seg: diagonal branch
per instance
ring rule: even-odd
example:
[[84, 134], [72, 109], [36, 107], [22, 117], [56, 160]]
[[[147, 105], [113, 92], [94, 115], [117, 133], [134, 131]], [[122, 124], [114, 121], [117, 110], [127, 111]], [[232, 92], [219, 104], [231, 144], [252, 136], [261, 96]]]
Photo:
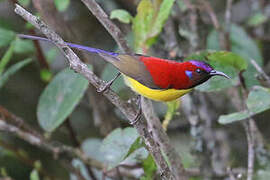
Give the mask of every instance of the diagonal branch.
[[[152, 130], [154, 137], [154, 141], [160, 145], [162, 150], [166, 154], [169, 159], [168, 160], [171, 165], [172, 172], [176, 179], [182, 179], [183, 177], [184, 169], [179, 155], [171, 145], [169, 139], [168, 135], [166, 134], [162, 128], [160, 121], [153, 111], [152, 106], [153, 105], [149, 105], [150, 101], [142, 101], [142, 106], [145, 106], [142, 111], [147, 111], [151, 113], [146, 113], [144, 112], [145, 117], [147, 120], [149, 126], [151, 127], [155, 126], [157, 128], [151, 128], [155, 130], [153, 132]], [[112, 36], [117, 43], [120, 48], [126, 53], [132, 53], [131, 49], [128, 46], [120, 29], [114, 24], [112, 22], [108, 17], [108, 16], [103, 10], [95, 1], [96, 0], [82, 0], [82, 1], [88, 8], [92, 13], [100, 22], [107, 30]]]
[[[16, 13], [32, 24], [44, 34], [48, 39], [52, 40], [59, 49], [61, 49], [63, 53], [67, 59], [70, 66], [73, 70], [79, 73], [87, 79], [91, 84], [97, 88], [104, 87], [105, 83], [100, 79], [88, 68], [86, 64], [82, 63], [76, 54], [66, 45], [65, 45], [64, 41], [43, 22], [39, 19], [18, 5], [16, 5], [15, 12]], [[150, 134], [147, 129], [147, 125], [146, 125], [145, 121], [139, 121], [133, 125], [144, 140], [148, 150], [152, 155], [157, 165], [159, 171], [163, 179], [174, 179], [174, 178], [163, 156], [159, 147]], [[103, 93], [106, 98], [111, 101], [114, 105], [118, 107], [121, 112], [126, 116], [130, 123], [133, 121], [136, 115], [135, 109], [128, 103], [122, 101], [116, 93], [108, 89]]]
[[121, 30], [114, 24], [112, 22], [108, 17], [108, 16], [103, 10], [95, 1], [96, 0], [82, 0], [82, 1], [92, 13], [106, 29], [112, 36], [124, 53], [131, 54], [132, 54], [132, 50], [129, 48]]
[[176, 179], [185, 179], [188, 178], [184, 176], [185, 172], [185, 170], [181, 162], [181, 160], [180, 156], [173, 147], [170, 143], [169, 137], [168, 136], [165, 132], [159, 119], [156, 115], [153, 110], [152, 102], [149, 100], [145, 98], [143, 98], [142, 108], [144, 115], [148, 122], [149, 128], [150, 132], [151, 131], [156, 142], [158, 142], [161, 148], [165, 154], [168, 158], [168, 160], [170, 163], [173, 174], [178, 178]]

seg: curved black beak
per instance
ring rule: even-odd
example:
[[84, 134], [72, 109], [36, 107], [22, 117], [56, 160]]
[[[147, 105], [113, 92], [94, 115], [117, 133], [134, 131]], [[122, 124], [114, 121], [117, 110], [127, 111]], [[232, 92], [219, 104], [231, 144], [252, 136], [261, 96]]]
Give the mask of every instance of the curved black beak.
[[222, 76], [226, 78], [230, 79], [230, 77], [224, 73], [219, 71], [213, 70], [211, 72], [210, 70], [210, 75], [213, 76]]

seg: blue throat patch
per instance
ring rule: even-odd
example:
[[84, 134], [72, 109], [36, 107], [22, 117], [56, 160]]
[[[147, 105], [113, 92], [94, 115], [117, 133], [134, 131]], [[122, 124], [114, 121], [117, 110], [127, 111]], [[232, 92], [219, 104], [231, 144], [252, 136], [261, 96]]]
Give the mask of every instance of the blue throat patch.
[[186, 70], [185, 73], [189, 78], [190, 80], [192, 77], [192, 71], [190, 71]]

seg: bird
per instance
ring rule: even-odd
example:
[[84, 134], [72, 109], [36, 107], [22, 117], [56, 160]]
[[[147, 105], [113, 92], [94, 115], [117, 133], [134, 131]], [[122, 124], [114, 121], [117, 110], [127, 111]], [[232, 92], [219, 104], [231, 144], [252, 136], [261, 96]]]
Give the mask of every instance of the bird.
[[[65, 42], [69, 47], [97, 54], [105, 60], [110, 63], [118, 69], [120, 73], [114, 78], [103, 88], [99, 91], [105, 91], [121, 73], [124, 77], [124, 81], [129, 87], [138, 94], [155, 101], [159, 101], [166, 102], [175, 100], [188, 93], [197, 86], [205, 82], [214, 76], [222, 76], [229, 79], [230, 77], [224, 73], [216, 70], [209, 64], [203, 61], [196, 60], [194, 59], [182, 62], [173, 61], [156, 57], [137, 54], [126, 54], [106, 51], [101, 49]], [[37, 36], [18, 34], [20, 38], [53, 42], [49, 39]]]

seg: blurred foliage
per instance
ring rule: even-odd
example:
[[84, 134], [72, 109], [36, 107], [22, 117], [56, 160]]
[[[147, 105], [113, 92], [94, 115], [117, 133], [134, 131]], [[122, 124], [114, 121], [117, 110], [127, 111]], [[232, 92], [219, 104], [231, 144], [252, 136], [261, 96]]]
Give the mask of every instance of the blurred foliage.
[[232, 52], [218, 51], [201, 51], [203, 52], [198, 52], [187, 57], [185, 60], [195, 59], [205, 61], [208, 63], [216, 70], [223, 72], [228, 75], [231, 79], [232, 80], [227, 80], [227, 83], [224, 83], [224, 81], [222, 81], [224, 77], [215, 77], [199, 86], [195, 89], [202, 91], [216, 91], [221, 90], [225, 88], [231, 87], [237, 84], [238, 75], [240, 71], [246, 70], [247, 66], [246, 62], [242, 57], [237, 54]]
[[43, 92], [40, 97], [37, 109], [37, 113], [38, 121], [41, 127], [46, 131], [51, 132], [61, 125], [74, 109], [84, 94], [88, 86], [88, 81], [80, 75], [75, 73], [69, 69], [65, 69], [56, 75]]
[[218, 120], [221, 124], [225, 124], [234, 122], [235, 121], [244, 120], [257, 114], [267, 110], [270, 109], [270, 90], [269, 88], [265, 88], [260, 86], [256, 86], [249, 94], [246, 102], [247, 106], [247, 110], [246, 110], [239, 112], [220, 116], [219, 120]]
[[67, 9], [70, 4], [70, 0], [54, 0], [55, 5], [58, 11], [62, 12], [66, 10], [67, 10]]
[[[19, 18], [8, 15], [8, 17], [0, 17], [0, 105], [7, 106], [14, 113], [22, 116], [25, 120], [38, 129], [40, 128], [51, 135], [48, 140], [57, 141], [70, 145], [76, 138], [79, 143], [76, 147], [84, 152], [87, 156], [104, 164], [108, 171], [116, 167], [128, 166], [134, 169], [136, 178], [143, 180], [151, 180], [157, 178], [157, 168], [153, 159], [146, 149], [145, 145], [134, 128], [123, 126], [114, 130], [105, 137], [97, 133], [98, 129], [103, 122], [96, 122], [98, 113], [88, 103], [95, 100], [87, 97], [86, 92], [89, 85], [86, 79], [69, 69], [62, 70], [61, 55], [55, 47], [42, 46], [43, 54], [50, 68], [45, 68], [41, 65], [36, 45], [32, 41], [16, 38], [16, 32], [32, 33], [33, 26], [26, 22], [22, 23]], [[264, 144], [269, 147], [268, 123], [270, 104], [270, 88], [263, 85], [258, 77], [258, 73], [249, 60], [253, 59], [268, 73], [270, 72], [269, 55], [269, 13], [263, 10], [257, 10], [253, 8], [242, 21], [232, 19], [232, 23], [228, 31], [231, 52], [221, 49], [220, 41], [221, 31], [213, 28], [203, 13], [195, 12], [203, 16], [196, 16], [199, 20], [197, 25], [199, 38], [197, 42], [203, 50], [186, 55], [185, 60], [195, 59], [207, 62], [216, 69], [229, 75], [231, 79], [226, 81], [220, 77], [215, 77], [194, 89], [213, 97], [208, 99], [216, 114], [213, 119], [218, 119], [218, 124], [208, 124], [220, 139], [220, 133], [226, 134], [223, 140], [218, 142], [209, 140], [212, 148], [222, 144], [223, 149], [232, 151], [225, 166], [232, 161], [241, 166], [246, 167], [246, 160], [241, 159], [238, 155], [246, 156], [245, 138], [238, 129], [238, 124], [233, 122], [243, 121], [251, 117], [261, 119], [266, 125], [259, 128], [263, 130], [262, 137], [266, 136]], [[117, 21], [124, 30], [128, 31], [127, 40], [131, 42], [135, 52], [157, 56], [171, 53], [166, 51], [167, 36], [174, 34], [180, 50], [184, 52], [191, 47], [196, 40], [194, 32], [189, 28], [190, 21], [189, 17], [190, 7], [182, 0], [140, 0], [133, 3], [129, 1], [98, 1], [110, 14], [110, 18]], [[50, 155], [35, 149], [30, 152], [26, 151], [33, 148], [1, 132], [0, 137], [0, 152], [1, 172], [0, 176], [31, 180], [48, 179], [56, 175], [56, 179], [67, 179], [78, 180], [77, 175], [70, 172], [62, 174], [63, 167], [57, 164], [55, 158], [48, 163]], [[179, 137], [183, 130], [189, 129], [190, 125], [184, 118], [182, 112], [183, 106], [188, 106], [178, 101], [167, 103], [167, 114], [156, 112], [162, 116], [164, 127], [173, 140], [175, 146], [179, 147], [185, 168], [194, 167], [211, 166], [211, 162], [203, 162], [197, 155], [192, 153], [191, 144], [195, 141], [188, 135]], [[114, 45], [108, 45], [101, 27], [92, 18], [89, 28], [91, 33], [84, 31], [86, 21], [83, 17], [83, 12], [73, 10], [72, 5], [85, 9], [82, 5], [75, 1], [65, 0], [54, 0], [53, 3], [64, 19], [71, 27], [73, 31], [79, 34], [84, 41], [97, 41], [102, 44], [104, 49]], [[81, 136], [83, 127], [78, 126], [76, 121], [70, 123], [72, 131], [63, 123], [73, 114], [75, 109], [79, 109], [80, 113], [84, 111], [88, 121], [92, 123], [86, 138]], [[255, 163], [254, 180], [268, 180], [270, 176], [269, 171], [268, 149], [266, 148], [263, 154], [265, 163]], [[118, 71], [111, 64], [107, 64], [101, 68], [89, 67], [103, 79], [108, 82]], [[92, 179], [87, 165], [78, 159], [73, 159], [70, 164], [79, 171], [86, 180]], [[227, 29], [223, 22], [224, 7], [214, 1], [209, 1], [218, 16], [223, 28]], [[235, 91], [240, 96], [239, 101], [247, 107], [237, 112], [231, 101], [239, 98], [230, 96], [230, 91]], [[119, 78], [111, 88], [122, 97], [125, 87], [123, 79]], [[172, 18], [174, 32], [164, 33], [164, 29], [167, 18]], [[248, 94], [247, 98], [242, 94], [243, 88], [239, 78], [242, 72]], [[103, 179], [104, 171], [91, 167], [97, 179]], [[31, 111], [34, 117], [33, 121], [26, 119], [28, 104], [32, 105]], [[32, 7], [31, 0], [17, 0], [23, 7]], [[214, 154], [202, 154], [211, 158], [227, 154], [221, 151]], [[115, 109], [110, 109], [120, 121], [123, 116]], [[191, 111], [199, 111], [195, 100], [194, 107], [190, 107]], [[230, 124], [231, 129], [219, 124]], [[0, 0], [1, 6], [9, 0]], [[189, 1], [194, 7], [198, 1]], [[1, 141], [10, 143], [10, 146], [5, 146]], [[132, 12], [124, 7], [134, 8], [134, 12]], [[270, 3], [266, 2], [264, 6], [270, 8]], [[14, 10], [6, 8], [5, 13]], [[211, 111], [203, 113], [211, 116]], [[221, 98], [222, 103], [214, 101]], [[193, 115], [190, 120], [197, 120]], [[136, 174], [136, 170], [144, 172]], [[40, 82], [33, 78], [37, 76]], [[177, 118], [183, 121], [173, 121]], [[38, 167], [35, 162], [40, 162]], [[159, 111], [163, 108], [155, 108]], [[232, 162], [229, 166], [235, 166]], [[113, 179], [106, 176], [108, 180]], [[238, 3], [234, 2], [233, 7]], [[98, 69], [103, 69], [100, 73]]]
[[110, 15], [111, 20], [112, 19], [116, 19], [123, 23], [129, 24], [133, 19], [133, 18], [129, 13], [128, 11], [121, 9], [116, 9], [118, 10], [113, 10]]
[[[230, 37], [231, 49], [232, 52], [237, 54], [241, 56], [245, 59], [248, 64], [248, 68], [246, 72], [245, 70], [244, 76], [246, 81], [246, 86], [251, 87], [254, 85], [259, 85], [259, 83], [255, 76], [257, 72], [253, 66], [251, 65], [250, 60], [253, 59], [261, 66], [262, 64], [262, 57], [261, 52], [255, 41], [249, 37], [249, 36], [242, 27], [238, 26], [239, 25], [232, 24], [232, 25], [229, 32]], [[220, 50], [219, 39], [219, 32], [218, 34], [216, 30], [213, 30], [209, 35], [207, 39], [207, 48], [210, 49], [216, 50]]]

